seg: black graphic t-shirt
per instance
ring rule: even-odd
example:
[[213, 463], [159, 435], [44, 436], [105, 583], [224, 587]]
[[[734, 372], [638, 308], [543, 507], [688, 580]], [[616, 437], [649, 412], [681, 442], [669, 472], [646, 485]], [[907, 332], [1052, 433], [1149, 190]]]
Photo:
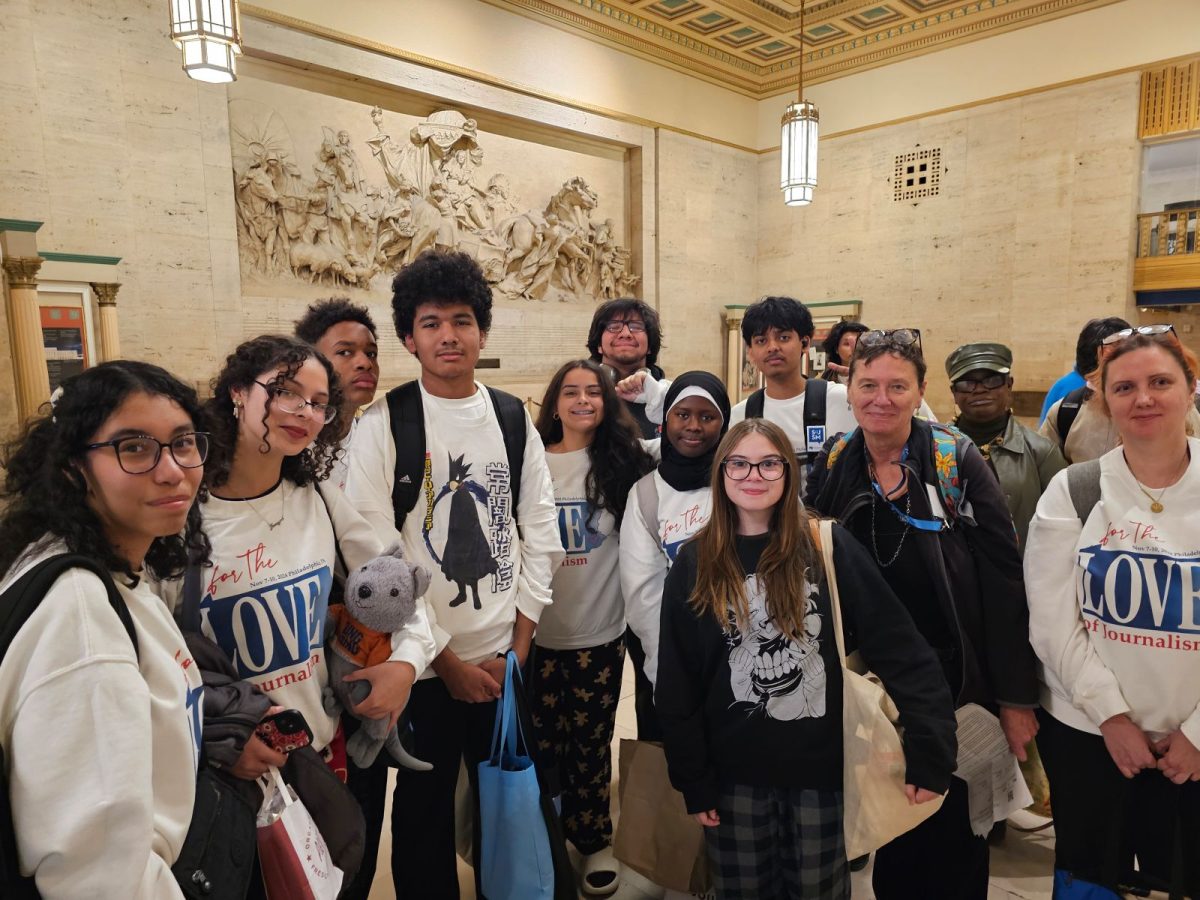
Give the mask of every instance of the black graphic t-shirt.
[[[785, 637], [769, 617], [755, 570], [771, 536], [737, 537], [737, 552], [745, 574], [750, 617], [745, 629], [723, 628], [713, 615], [698, 616], [688, 602], [696, 580], [696, 543], [685, 543], [667, 579], [663, 600], [655, 706], [662, 724], [671, 782], [683, 793], [690, 813], [714, 809], [722, 786], [733, 784], [824, 789], [842, 788], [842, 672], [838, 661], [829, 596], [823, 578], [819, 585], [806, 584], [804, 634], [798, 642]], [[906, 733], [908, 780], [932, 790], [945, 790], [955, 763], [954, 717], [950, 695], [936, 658], [863, 549], [847, 531], [835, 525], [834, 552], [849, 652], [857, 647], [872, 670], [880, 675], [900, 710]]]

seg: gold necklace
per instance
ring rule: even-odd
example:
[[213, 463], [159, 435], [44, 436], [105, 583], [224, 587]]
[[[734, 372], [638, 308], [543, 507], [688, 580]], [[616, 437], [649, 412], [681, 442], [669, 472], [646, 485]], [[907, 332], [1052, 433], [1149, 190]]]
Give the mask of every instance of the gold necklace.
[[[1135, 482], [1140, 490], [1151, 502], [1150, 508], [1152, 513], [1160, 513], [1164, 511], [1164, 506], [1161, 501], [1163, 496], [1168, 489], [1176, 483], [1182, 475], [1182, 470], [1173, 480], [1172, 483], [1164, 487], [1156, 498], [1147, 490], [1135, 476]], [[1182, 469], [1185, 470], [1190, 462], [1190, 450], [1185, 456]], [[1123, 453], [1126, 464], [1132, 476], [1132, 469], [1129, 465], [1127, 456]]]

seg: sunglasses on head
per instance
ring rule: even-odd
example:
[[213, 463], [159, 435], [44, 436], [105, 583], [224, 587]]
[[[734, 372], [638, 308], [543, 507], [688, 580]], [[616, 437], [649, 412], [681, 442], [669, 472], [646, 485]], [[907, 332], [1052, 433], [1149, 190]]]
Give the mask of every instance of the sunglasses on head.
[[905, 347], [915, 345], [921, 350], [921, 331], [916, 328], [900, 328], [889, 330], [873, 330], [862, 333], [858, 340], [858, 347], [867, 347], [888, 345], [898, 347]]
[[1104, 338], [1101, 342], [1101, 346], [1110, 346], [1138, 334], [1153, 337], [1159, 337], [1167, 334], [1176, 335], [1172, 324], [1151, 324], [1123, 329]]

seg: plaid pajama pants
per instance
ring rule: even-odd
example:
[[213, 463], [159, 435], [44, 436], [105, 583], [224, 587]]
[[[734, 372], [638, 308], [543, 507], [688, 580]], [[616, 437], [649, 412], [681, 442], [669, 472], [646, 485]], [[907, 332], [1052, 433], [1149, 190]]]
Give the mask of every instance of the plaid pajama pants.
[[841, 791], [730, 785], [724, 789], [717, 808], [721, 825], [705, 829], [710, 870], [717, 897], [732, 900], [816, 900], [849, 900], [850, 880], [843, 836], [843, 795]]

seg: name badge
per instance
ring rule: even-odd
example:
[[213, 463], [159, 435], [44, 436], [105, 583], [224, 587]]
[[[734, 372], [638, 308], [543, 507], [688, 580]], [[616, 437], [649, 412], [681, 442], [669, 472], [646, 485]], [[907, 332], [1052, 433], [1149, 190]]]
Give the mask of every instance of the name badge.
[[806, 426], [806, 450], [809, 455], [814, 455], [820, 452], [826, 440], [826, 428], [823, 426]]

